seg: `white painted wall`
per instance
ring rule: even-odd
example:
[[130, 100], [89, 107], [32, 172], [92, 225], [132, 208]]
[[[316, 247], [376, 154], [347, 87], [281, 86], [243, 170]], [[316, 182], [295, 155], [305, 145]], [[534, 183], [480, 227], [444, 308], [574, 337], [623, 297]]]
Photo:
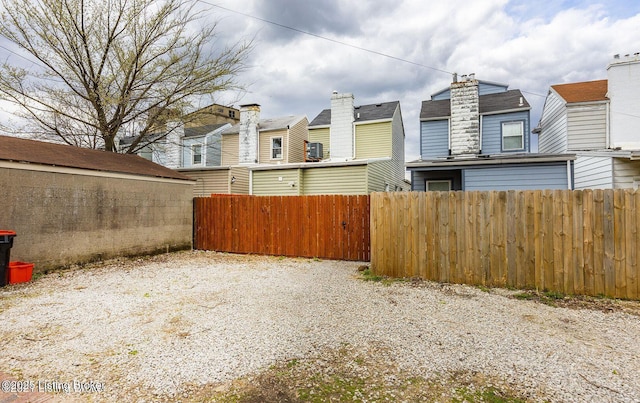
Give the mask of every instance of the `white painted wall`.
[[450, 88], [451, 96], [450, 102], [451, 108], [450, 130], [451, 148], [452, 155], [469, 154], [478, 154], [480, 150], [479, 105], [479, 96], [478, 81], [474, 79], [470, 79], [452, 83]]
[[347, 93], [340, 94], [334, 92], [331, 97], [331, 115], [330, 138], [330, 156], [331, 160], [350, 159], [354, 159], [354, 137], [353, 133], [354, 111], [354, 98], [353, 94]]
[[239, 136], [239, 164], [253, 164], [258, 163], [258, 125], [260, 118], [260, 106], [256, 104], [242, 105], [240, 111]]
[[608, 96], [610, 100], [611, 148], [619, 147], [623, 149], [640, 149], [640, 53], [614, 58], [608, 66]]
[[538, 139], [538, 151], [541, 153], [562, 153], [567, 152], [567, 114], [564, 101], [552, 88], [546, 98], [540, 122], [541, 132]]

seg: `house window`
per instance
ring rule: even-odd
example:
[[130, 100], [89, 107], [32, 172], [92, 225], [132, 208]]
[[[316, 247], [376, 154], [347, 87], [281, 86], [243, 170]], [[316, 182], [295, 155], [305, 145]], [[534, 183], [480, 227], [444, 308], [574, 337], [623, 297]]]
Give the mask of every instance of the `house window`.
[[236, 115], [234, 110], [229, 110], [228, 113], [229, 113], [229, 117], [234, 118], [235, 118]]
[[520, 150], [524, 150], [524, 125], [522, 121], [515, 122], [502, 122], [502, 147], [503, 151]]
[[426, 183], [425, 189], [428, 191], [450, 191], [451, 189], [451, 181], [449, 180], [427, 180]]
[[153, 161], [153, 153], [151, 148], [146, 147], [142, 149], [141, 149], [138, 154], [141, 157], [150, 161]]
[[282, 159], [282, 146], [283, 138], [281, 137], [272, 137], [271, 140], [271, 159]]
[[202, 163], [202, 145], [200, 144], [195, 144], [191, 146], [192, 156], [192, 165], [201, 165]]

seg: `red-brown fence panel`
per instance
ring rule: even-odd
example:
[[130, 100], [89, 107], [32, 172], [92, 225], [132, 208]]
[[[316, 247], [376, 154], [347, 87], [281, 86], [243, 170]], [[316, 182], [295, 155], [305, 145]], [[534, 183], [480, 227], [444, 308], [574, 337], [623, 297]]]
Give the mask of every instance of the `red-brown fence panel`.
[[235, 253], [246, 253], [359, 261], [370, 261], [370, 226], [369, 195], [279, 196], [216, 195], [194, 198], [194, 248]]

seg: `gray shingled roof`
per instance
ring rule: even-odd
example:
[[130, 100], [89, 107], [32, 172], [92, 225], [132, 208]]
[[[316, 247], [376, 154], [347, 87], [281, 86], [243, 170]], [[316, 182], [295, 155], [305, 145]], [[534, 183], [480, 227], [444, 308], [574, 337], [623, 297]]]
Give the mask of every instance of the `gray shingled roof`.
[[130, 154], [122, 154], [104, 151], [82, 148], [67, 145], [51, 143], [5, 136], [0, 136], [0, 160], [73, 168], [156, 177], [186, 180], [191, 180], [190, 178], [173, 170], [154, 163], [136, 155]]
[[[526, 98], [522, 95], [521, 91], [516, 89], [498, 93], [482, 95], [479, 98], [479, 110], [480, 114], [484, 114], [510, 110], [526, 110], [531, 108]], [[420, 119], [427, 119], [446, 118], [450, 116], [450, 99], [432, 101], [431, 100], [423, 101], [420, 115]], [[524, 104], [520, 105], [520, 98], [521, 96]]]
[[[258, 125], [259, 130], [262, 131], [277, 130], [286, 129], [291, 126], [297, 123], [306, 117], [298, 115], [296, 116], [287, 116], [274, 118], [264, 119], [260, 119]], [[239, 124], [236, 124], [231, 127], [225, 130], [224, 130], [222, 134], [239, 134]]]
[[[397, 101], [383, 103], [357, 106], [354, 107], [354, 118], [356, 122], [386, 119], [391, 119], [400, 102], [398, 101]], [[313, 119], [309, 126], [323, 126], [331, 124], [331, 109], [325, 109]]]
[[202, 136], [218, 129], [228, 124], [226, 122], [221, 124], [213, 124], [195, 127], [185, 128], [184, 131], [184, 137], [193, 137]]

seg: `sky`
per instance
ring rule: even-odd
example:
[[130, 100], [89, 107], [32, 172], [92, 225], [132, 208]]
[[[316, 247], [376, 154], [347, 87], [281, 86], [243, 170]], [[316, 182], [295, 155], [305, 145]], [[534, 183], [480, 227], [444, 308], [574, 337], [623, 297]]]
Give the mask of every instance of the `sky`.
[[[531, 117], [532, 128], [536, 126], [550, 85], [607, 78], [607, 65], [615, 54], [640, 53], [640, 0], [630, 0], [516, 1], [500, 0], [397, 0], [393, 2], [377, 0], [205, 0], [198, 0], [203, 23], [217, 22], [218, 44], [231, 44], [247, 40], [255, 41], [245, 70], [237, 79], [245, 88], [244, 93], [219, 93], [214, 100], [225, 105], [260, 104], [263, 119], [289, 115], [305, 115], [310, 121], [324, 109], [329, 108], [331, 91], [354, 94], [356, 105], [400, 101], [405, 133], [405, 161], [419, 159], [419, 114], [422, 101], [430, 99], [430, 95], [450, 85], [454, 71], [459, 75], [475, 73], [477, 79], [506, 84], [512, 89], [520, 89], [532, 106]], [[0, 60], [10, 56], [0, 47]], [[204, 106], [211, 100], [203, 100]]]
[[455, 0], [439, 1], [409, 0], [387, 1], [317, 0], [311, 1], [289, 0], [250, 1], [234, 0], [209, 0], [208, 12], [218, 21], [220, 31], [233, 32], [232, 40], [253, 39], [255, 47], [249, 61], [249, 68], [240, 79], [248, 89], [239, 99], [228, 98], [236, 104], [257, 103], [261, 105], [261, 117], [305, 115], [311, 120], [329, 106], [332, 91], [355, 94], [355, 105], [400, 101], [406, 138], [405, 161], [419, 159], [419, 114], [422, 101], [430, 99], [430, 95], [449, 86], [453, 72], [461, 74], [476, 73], [476, 79], [507, 84], [510, 89], [521, 89], [532, 107], [531, 114], [532, 129], [537, 125], [549, 86], [562, 83], [595, 80], [607, 78], [607, 66], [615, 54], [640, 53], [640, 0], [586, 0], [537, 2], [518, 0]]

